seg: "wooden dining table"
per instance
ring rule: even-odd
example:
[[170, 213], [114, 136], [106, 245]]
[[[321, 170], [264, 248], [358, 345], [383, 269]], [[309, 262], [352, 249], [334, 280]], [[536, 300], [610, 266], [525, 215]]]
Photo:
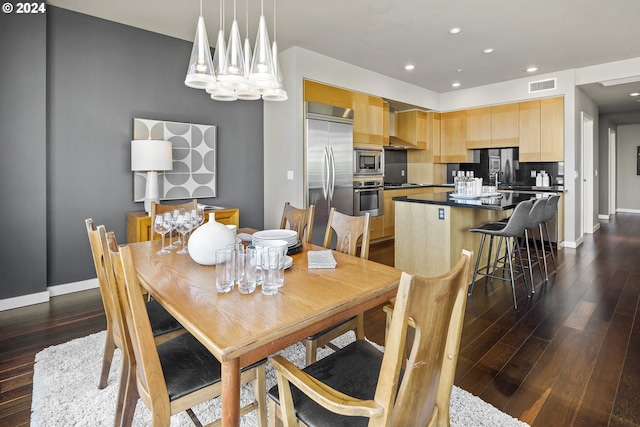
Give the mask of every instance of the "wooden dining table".
[[265, 358], [300, 340], [360, 313], [384, 303], [395, 296], [402, 271], [386, 265], [333, 251], [337, 266], [333, 269], [309, 269], [307, 261], [307, 252], [324, 248], [304, 243], [302, 252], [292, 255], [293, 265], [285, 271], [284, 285], [275, 296], [264, 296], [259, 288], [252, 294], [242, 294], [236, 289], [229, 293], [217, 293], [215, 285], [215, 267], [196, 264], [189, 255], [179, 255], [175, 251], [165, 255], [156, 254], [162, 243], [158, 240], [130, 244], [140, 283], [164, 307], [222, 363], [222, 426], [227, 427], [238, 426], [240, 421], [240, 368]]

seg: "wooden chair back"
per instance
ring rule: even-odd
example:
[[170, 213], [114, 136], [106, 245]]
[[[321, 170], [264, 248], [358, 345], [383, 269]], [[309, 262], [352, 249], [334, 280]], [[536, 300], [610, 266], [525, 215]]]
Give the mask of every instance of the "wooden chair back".
[[154, 418], [154, 425], [170, 425], [171, 407], [168, 391], [145, 304], [142, 294], [139, 291], [140, 287], [129, 246], [116, 246], [110, 245], [109, 249], [114, 269], [117, 294], [124, 323], [131, 343], [130, 350], [135, 361], [137, 387], [132, 387], [151, 411]]
[[[194, 209], [197, 209], [198, 205], [197, 199], [193, 198], [191, 202], [188, 202], [180, 204], [164, 204], [153, 202], [151, 202], [150, 217], [151, 218], [152, 230], [151, 234], [153, 239], [160, 239], [161, 235], [153, 232], [153, 222], [155, 219], [156, 214], [163, 214], [167, 212], [171, 212], [176, 209], [185, 209], [185, 211], [190, 211]], [[175, 230], [171, 232], [174, 236], [178, 234]]]
[[85, 220], [86, 227], [98, 282], [105, 313], [108, 335], [111, 331], [114, 335], [120, 336], [114, 317], [116, 313], [109, 281], [107, 275], [109, 271], [112, 271], [111, 261], [107, 251], [107, 247], [102, 243], [100, 235], [106, 233], [105, 227], [101, 225], [97, 229], [92, 218]]
[[357, 256], [358, 242], [361, 241], [360, 257], [367, 260], [369, 255], [370, 233], [370, 214], [367, 213], [363, 216], [351, 216], [338, 212], [335, 208], [331, 208], [325, 234], [324, 245], [325, 248], [330, 248], [333, 232], [335, 232], [337, 237], [336, 250], [353, 256]]
[[[467, 296], [469, 262], [472, 256], [471, 252], [463, 250], [461, 258], [449, 273], [430, 278], [404, 275], [401, 281], [413, 280], [414, 285], [409, 298], [397, 298], [395, 306], [377, 388], [374, 400], [393, 407], [390, 425], [399, 426], [432, 425], [449, 426], [449, 405], [457, 361]], [[406, 325], [409, 318], [415, 329], [410, 354], [406, 364], [405, 372], [396, 397], [393, 385], [397, 383], [398, 373], [403, 364], [406, 333]]]
[[307, 243], [311, 243], [312, 239], [313, 226], [315, 211], [315, 205], [311, 205], [306, 209], [302, 209], [294, 207], [287, 201], [285, 204], [280, 226], [281, 230], [286, 228], [297, 231], [300, 240]]

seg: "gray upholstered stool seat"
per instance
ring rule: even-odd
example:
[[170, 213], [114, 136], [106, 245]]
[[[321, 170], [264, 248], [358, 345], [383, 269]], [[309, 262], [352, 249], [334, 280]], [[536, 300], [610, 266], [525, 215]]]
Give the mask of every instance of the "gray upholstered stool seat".
[[[515, 280], [521, 276], [523, 277], [526, 289], [527, 283], [521, 253], [521, 248], [517, 237], [524, 232], [525, 228], [529, 221], [529, 213], [532, 207], [533, 201], [525, 201], [518, 204], [515, 208], [512, 215], [506, 223], [489, 223], [477, 228], [470, 229], [471, 232], [482, 233], [481, 241], [477, 256], [472, 283], [469, 294], [471, 296], [478, 275], [501, 280], [510, 280], [513, 294], [514, 306], [517, 310], [517, 301], [515, 289]], [[495, 273], [498, 268], [496, 261], [491, 265], [491, 244], [493, 237], [497, 237], [506, 239], [507, 260], [509, 275], [508, 279]], [[485, 241], [487, 236], [491, 236], [490, 243], [490, 247], [486, 265], [482, 267], [479, 266]], [[509, 239], [513, 242], [516, 248], [520, 262], [520, 271], [516, 273], [513, 267], [513, 253]]]

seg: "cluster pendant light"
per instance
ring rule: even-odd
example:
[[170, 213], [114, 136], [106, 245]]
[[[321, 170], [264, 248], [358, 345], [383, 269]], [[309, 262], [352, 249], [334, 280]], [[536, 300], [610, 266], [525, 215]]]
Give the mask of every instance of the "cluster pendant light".
[[284, 101], [288, 99], [277, 57], [278, 51], [275, 37], [276, 7], [274, 0], [274, 41], [271, 47], [263, 10], [263, 0], [261, 2], [261, 10], [253, 57], [251, 53], [248, 35], [248, 0], [246, 2], [246, 36], [243, 47], [236, 17], [236, 0], [233, 5], [233, 19], [228, 42], [225, 46], [224, 17], [224, 0], [220, 0], [220, 27], [213, 57], [211, 55], [202, 12], [202, 0], [200, 0], [200, 12], [185, 84], [189, 87], [206, 90], [212, 99], [220, 101], [253, 100]]

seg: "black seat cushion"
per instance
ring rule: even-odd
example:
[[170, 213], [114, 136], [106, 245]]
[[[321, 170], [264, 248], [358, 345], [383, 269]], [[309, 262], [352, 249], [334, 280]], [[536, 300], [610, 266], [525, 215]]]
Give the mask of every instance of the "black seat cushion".
[[[363, 340], [358, 340], [307, 367], [303, 371], [332, 387], [350, 396], [362, 399], [373, 399], [376, 390], [383, 353], [371, 344]], [[333, 413], [325, 409], [300, 392], [296, 387], [292, 385], [292, 394], [297, 417], [309, 427], [367, 426], [369, 418], [361, 417], [349, 417]], [[269, 397], [280, 404], [278, 387], [274, 386], [268, 393]]]
[[[193, 335], [186, 333], [176, 337], [157, 346], [158, 353], [166, 384], [170, 401], [173, 401], [200, 389], [221, 381], [221, 364]], [[242, 369], [243, 371], [257, 366], [266, 362], [266, 358], [256, 363]]]
[[146, 302], [146, 306], [152, 329], [153, 335], [156, 336], [177, 330], [182, 328], [182, 325], [172, 316], [155, 300]]
[[317, 333], [306, 338], [308, 340], [316, 340], [323, 335], [324, 335], [339, 327], [346, 323], [351, 321], [357, 317], [355, 316], [337, 324]]

